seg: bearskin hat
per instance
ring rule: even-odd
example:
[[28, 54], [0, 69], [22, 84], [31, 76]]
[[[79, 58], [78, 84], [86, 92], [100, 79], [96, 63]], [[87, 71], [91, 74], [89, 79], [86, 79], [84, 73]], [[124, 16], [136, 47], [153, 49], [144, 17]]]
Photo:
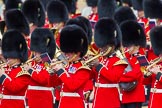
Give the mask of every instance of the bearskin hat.
[[157, 18], [162, 19], [162, 2], [159, 0], [144, 0], [143, 5], [145, 17], [150, 18]]
[[117, 48], [119, 48], [121, 44], [121, 32], [118, 25], [117, 24], [113, 19], [109, 18], [101, 18], [96, 24], [94, 32], [94, 40], [97, 46], [100, 48], [107, 46], [107, 45], [114, 46]]
[[87, 5], [91, 7], [96, 7], [97, 6], [98, 0], [86, 0]]
[[78, 1], [74, 0], [61, 0], [66, 6], [68, 10], [69, 13], [74, 14], [75, 14], [76, 10], [76, 2]]
[[135, 10], [140, 10], [138, 11], [143, 10], [143, 0], [132, 0], [132, 5]]
[[79, 16], [73, 19], [68, 20], [66, 24], [66, 25], [70, 25], [75, 24], [79, 26], [84, 30], [87, 35], [86, 35], [88, 39], [88, 43], [90, 44], [92, 40], [92, 28], [90, 23], [88, 19], [82, 16]]
[[157, 56], [161, 54], [162, 54], [162, 26], [158, 26], [154, 27], [153, 30], [152, 28], [150, 32], [150, 36], [152, 47], [154, 52]]
[[26, 18], [23, 13], [19, 10], [15, 9], [10, 9], [12, 10], [8, 10], [5, 15], [5, 18], [7, 29], [15, 29], [22, 33], [26, 35], [29, 35], [30, 31], [28, 22]]
[[28, 58], [28, 54], [27, 45], [25, 40], [22, 34], [16, 30], [8, 30], [8, 31], [4, 33], [2, 40], [2, 53], [5, 58], [18, 58], [22, 61], [20, 62], [26, 62]]
[[30, 23], [34, 23], [32, 24], [39, 26], [37, 27], [42, 27], [44, 25], [45, 21], [45, 12], [43, 4], [38, 0], [27, 0], [23, 3], [22, 10], [22, 11], [26, 17], [29, 22]]
[[68, 11], [66, 7], [63, 2], [59, 1], [51, 0], [53, 1], [50, 1], [47, 5], [47, 15], [50, 23], [67, 22], [65, 21], [67, 21], [69, 16], [68, 15]]
[[81, 52], [80, 57], [83, 57], [86, 53], [88, 49], [88, 42], [86, 34], [82, 28], [74, 24], [75, 25], [68, 25], [63, 28], [60, 34], [60, 48], [63, 52], [67, 53], [76, 52], [74, 53], [80, 52], [80, 54]]
[[31, 37], [31, 42], [30, 49], [31, 51], [35, 51], [38, 52], [43, 53], [47, 52], [52, 60], [53, 58], [55, 53], [56, 47], [55, 40], [53, 34], [49, 29], [45, 28], [38, 28], [40, 27], [37, 28], [32, 32]]
[[86, 26], [88, 31], [87, 30], [88, 43], [91, 44], [92, 38], [92, 27], [90, 21], [86, 18], [82, 16], [78, 16], [77, 18], [83, 22], [84, 22]]
[[126, 6], [123, 6], [119, 7], [119, 8], [115, 10], [114, 19], [118, 22], [116, 23], [120, 24], [124, 21], [129, 20], [137, 20], [137, 19], [131, 8]]
[[129, 20], [124, 22], [120, 25], [120, 26], [122, 34], [122, 43], [124, 47], [128, 47], [133, 45], [137, 46], [146, 47], [146, 36], [142, 27], [137, 21]]
[[99, 18], [107, 17], [112, 18], [113, 18], [115, 11], [115, 10], [117, 7], [116, 1], [114, 0], [99, 0], [98, 3], [98, 12]]
[[5, 9], [6, 11], [12, 9], [21, 9], [22, 2], [20, 1], [22, 0], [5, 0]]

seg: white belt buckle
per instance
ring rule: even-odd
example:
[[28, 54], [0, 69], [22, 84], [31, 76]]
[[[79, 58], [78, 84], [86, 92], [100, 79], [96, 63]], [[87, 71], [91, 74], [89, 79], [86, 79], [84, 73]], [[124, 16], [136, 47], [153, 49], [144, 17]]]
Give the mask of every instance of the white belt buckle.
[[96, 83], [96, 87], [99, 87], [101, 85], [98, 83]]
[[154, 93], [158, 92], [157, 91], [157, 88], [153, 88], [152, 91]]
[[60, 92], [60, 96], [62, 97], [63, 96], [63, 92]]
[[3, 94], [0, 94], [0, 99], [3, 99]]

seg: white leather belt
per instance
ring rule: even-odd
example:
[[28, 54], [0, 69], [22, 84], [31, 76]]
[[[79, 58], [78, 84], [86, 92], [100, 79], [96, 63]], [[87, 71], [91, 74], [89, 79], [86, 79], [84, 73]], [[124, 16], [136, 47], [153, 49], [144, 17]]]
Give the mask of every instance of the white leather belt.
[[30, 86], [29, 84], [28, 89], [29, 90], [47, 90], [51, 91], [55, 89], [52, 87], [47, 87], [35, 86]]
[[162, 93], [162, 89], [152, 88], [151, 87], [151, 92], [154, 93]]
[[117, 84], [107, 84], [95, 83], [95, 87], [110, 88], [112, 88], [116, 87], [116, 88], [120, 86]]
[[7, 95], [0, 94], [0, 99], [7, 99], [20, 100], [24, 100], [26, 98], [23, 96], [19, 96]]
[[81, 96], [77, 93], [65, 92], [60, 92], [60, 96], [73, 97], [79, 97]]

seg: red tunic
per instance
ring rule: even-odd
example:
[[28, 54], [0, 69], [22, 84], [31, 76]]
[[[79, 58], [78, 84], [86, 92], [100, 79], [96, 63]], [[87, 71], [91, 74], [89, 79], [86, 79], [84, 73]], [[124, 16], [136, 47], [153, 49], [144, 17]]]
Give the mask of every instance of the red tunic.
[[[95, 87], [95, 91], [93, 104], [93, 108], [120, 108], [120, 101], [119, 96], [118, 83], [120, 78], [123, 73], [125, 68], [126, 68], [127, 64], [120, 62], [121, 60], [115, 56], [111, 56], [113, 57], [106, 58], [102, 58], [101, 60], [101, 64], [97, 66], [96, 71], [96, 82], [101, 84], [103, 85], [112, 86], [110, 87], [103, 87], [96, 85]], [[113, 87], [113, 85], [117, 85], [117, 87]], [[98, 70], [98, 66], [102, 66], [99, 68]]]
[[4, 99], [1, 99], [0, 102], [0, 108], [25, 108], [25, 100], [24, 102], [25, 98], [25, 92], [28, 86], [30, 78], [30, 75], [28, 73], [24, 72], [21, 71], [23, 70], [19, 67], [14, 67], [16, 68], [8, 69], [6, 72], [6, 76], [5, 74], [0, 77], [0, 81], [2, 88], [1, 92], [3, 95], [9, 96], [16, 96], [16, 98], [21, 98], [23, 97], [24, 99], [6, 99], [5, 96], [4, 97]]
[[76, 14], [72, 14], [71, 17], [72, 19], [77, 17], [82, 15], [80, 14], [82, 13], [78, 13]]
[[48, 18], [46, 18], [45, 21], [45, 23], [43, 27], [46, 28], [50, 28], [50, 24]]
[[[158, 93], [154, 92], [156, 93], [150, 92], [150, 95], [148, 108], [161, 108], [162, 106], [161, 104], [162, 92], [160, 93]], [[147, 85], [151, 84], [151, 88], [160, 89], [162, 89], [162, 81], [161, 76], [158, 81], [156, 78], [157, 76], [154, 74], [151, 75], [151, 76], [144, 78], [143, 84], [144, 83], [146, 85]], [[154, 54], [152, 48], [150, 51], [149, 49], [148, 56], [148, 60], [151, 61], [159, 57]], [[161, 66], [162, 64], [162, 63], [156, 63]]]
[[30, 71], [31, 76], [31, 80], [29, 85], [28, 88], [26, 95], [28, 102], [28, 104], [29, 108], [53, 108], [53, 94], [52, 94], [53, 92], [52, 87], [49, 86], [49, 82], [50, 76], [48, 72], [47, 73], [46, 69], [42, 63], [40, 64], [33, 62], [33, 69], [35, 70]]
[[146, 38], [147, 42], [150, 42], [150, 36], [149, 38], [150, 29], [149, 20], [146, 18], [142, 18], [138, 19], [139, 24], [140, 23], [143, 23], [145, 25], [142, 25], [146, 35]]
[[145, 102], [145, 92], [143, 84], [143, 74], [140, 69], [140, 65], [137, 59], [137, 56], [133, 56], [127, 53], [126, 56], [132, 68], [132, 70], [122, 75], [120, 79], [120, 82], [130, 82], [137, 81], [137, 85], [136, 88], [135, 88], [131, 91], [127, 92], [129, 91], [122, 91], [122, 103], [127, 104], [125, 103], [141, 102]]
[[[61, 96], [59, 106], [59, 108], [84, 108], [84, 97], [83, 93], [84, 87], [86, 83], [90, 78], [90, 70], [86, 67], [82, 67], [82, 63], [80, 62], [76, 62], [78, 63], [73, 63], [69, 65], [66, 69], [66, 71], [62, 71], [62, 72], [59, 76], [62, 82]], [[75, 95], [75, 94], [78, 96], [65, 96], [65, 93], [69, 93]]]
[[99, 19], [98, 14], [94, 14], [94, 13], [90, 15], [89, 16], [89, 20], [91, 23], [93, 29], [96, 23]]
[[31, 59], [32, 57], [32, 53], [30, 49], [30, 38], [28, 38], [30, 37], [26, 38], [26, 40], [28, 51], [28, 58]]

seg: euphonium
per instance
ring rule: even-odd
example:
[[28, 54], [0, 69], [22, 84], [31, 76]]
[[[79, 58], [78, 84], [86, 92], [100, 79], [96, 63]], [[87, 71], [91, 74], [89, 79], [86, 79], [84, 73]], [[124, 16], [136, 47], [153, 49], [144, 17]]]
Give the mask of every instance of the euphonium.
[[150, 64], [151, 65], [149, 65], [144, 69], [143, 70], [144, 75], [147, 76], [149, 76], [153, 73], [149, 71], [149, 69], [158, 63], [162, 61], [162, 57], [157, 57], [159, 58], [155, 58]]

